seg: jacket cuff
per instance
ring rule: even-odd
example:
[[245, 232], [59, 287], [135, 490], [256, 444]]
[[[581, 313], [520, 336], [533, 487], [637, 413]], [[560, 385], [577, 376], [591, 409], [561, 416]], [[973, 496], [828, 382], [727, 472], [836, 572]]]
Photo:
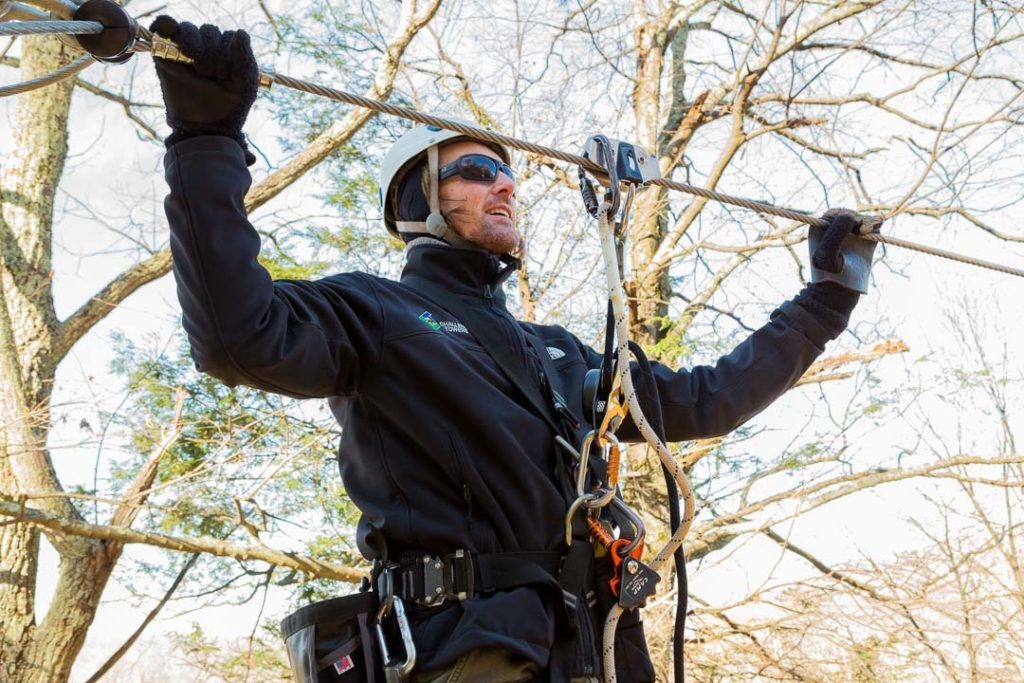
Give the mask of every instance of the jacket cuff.
[[223, 152], [235, 157], [243, 164], [247, 164], [246, 152], [238, 141], [230, 137], [219, 135], [199, 135], [195, 136], [182, 138], [172, 141], [170, 136], [167, 140], [167, 153], [164, 159], [165, 170], [171, 168], [177, 157], [187, 154], [198, 152]]
[[834, 321], [830, 324], [816, 316], [799, 304], [791, 300], [781, 304], [772, 315], [772, 319], [780, 315], [794, 328], [799, 331], [816, 346], [823, 350], [828, 342], [838, 337], [845, 328], [845, 324], [837, 327]]

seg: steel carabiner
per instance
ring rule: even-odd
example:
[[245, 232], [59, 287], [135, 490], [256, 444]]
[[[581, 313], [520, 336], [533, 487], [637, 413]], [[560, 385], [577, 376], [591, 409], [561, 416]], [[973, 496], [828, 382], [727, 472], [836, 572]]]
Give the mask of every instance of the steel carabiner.
[[[391, 568], [383, 567], [377, 583], [380, 603], [376, 616], [375, 632], [381, 652], [386, 683], [405, 683], [415, 666], [417, 653], [410, 626], [401, 598], [394, 594], [394, 582]], [[404, 660], [393, 659], [383, 627], [385, 619], [390, 615], [394, 615], [404, 652]]]

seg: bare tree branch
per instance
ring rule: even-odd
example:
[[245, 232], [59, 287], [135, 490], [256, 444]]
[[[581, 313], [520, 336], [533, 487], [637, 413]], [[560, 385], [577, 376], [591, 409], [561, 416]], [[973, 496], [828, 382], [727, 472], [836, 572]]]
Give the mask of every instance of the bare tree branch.
[[127, 528], [77, 522], [53, 516], [31, 508], [23, 508], [15, 501], [5, 496], [0, 496], [0, 515], [8, 517], [12, 521], [28, 523], [47, 530], [75, 537], [117, 542], [124, 545], [139, 544], [180, 552], [201, 553], [247, 561], [255, 560], [300, 571], [317, 578], [332, 579], [349, 583], [357, 583], [365, 576], [364, 572], [297, 554], [279, 551], [266, 546], [247, 546], [204, 536], [185, 538], [150, 532], [143, 532]]
[[[367, 109], [356, 107], [344, 118], [328, 128], [290, 161], [250, 190], [246, 198], [246, 207], [250, 212], [266, 203], [350, 140], [377, 113]], [[432, 19], [440, 5], [441, 0], [429, 0], [420, 11], [418, 1], [405, 2], [402, 6], [402, 19], [396, 36], [387, 46], [373, 84], [364, 95], [373, 99], [386, 100], [391, 94], [404, 52], [415, 36]]]

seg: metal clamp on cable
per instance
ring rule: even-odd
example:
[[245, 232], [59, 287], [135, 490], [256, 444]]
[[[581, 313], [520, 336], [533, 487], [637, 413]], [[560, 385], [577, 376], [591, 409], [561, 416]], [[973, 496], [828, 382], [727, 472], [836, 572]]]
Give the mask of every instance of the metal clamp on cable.
[[124, 8], [110, 0], [88, 0], [75, 11], [73, 18], [77, 21], [93, 21], [102, 24], [105, 29], [100, 33], [75, 36], [81, 47], [99, 61], [110, 63], [122, 63], [131, 58], [136, 41], [138, 28], [135, 21]]
[[618, 140], [608, 138], [602, 135], [594, 135], [585, 142], [583, 156], [606, 169], [607, 173], [594, 172], [595, 177], [607, 188], [612, 180], [633, 185], [642, 185], [652, 180], [662, 178], [657, 158], [638, 145]]

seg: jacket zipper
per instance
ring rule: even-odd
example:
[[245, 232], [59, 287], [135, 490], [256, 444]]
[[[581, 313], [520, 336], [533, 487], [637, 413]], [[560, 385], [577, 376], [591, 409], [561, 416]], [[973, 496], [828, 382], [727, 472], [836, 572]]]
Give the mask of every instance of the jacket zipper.
[[471, 532], [473, 525], [472, 495], [465, 476], [467, 465], [464, 460], [459, 442], [454, 434], [448, 434], [449, 442], [458, 478], [458, 483], [461, 487], [462, 495], [465, 502], [465, 512], [467, 523], [467, 529]]

